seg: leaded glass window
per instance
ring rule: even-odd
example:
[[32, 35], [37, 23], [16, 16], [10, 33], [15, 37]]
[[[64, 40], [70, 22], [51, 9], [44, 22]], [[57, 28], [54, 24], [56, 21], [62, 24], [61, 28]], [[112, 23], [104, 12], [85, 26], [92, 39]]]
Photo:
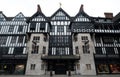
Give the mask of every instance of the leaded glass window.
[[23, 26], [21, 25], [19, 25], [18, 30], [18, 32], [22, 32], [23, 30]]
[[45, 30], [45, 25], [46, 23], [45, 22], [41, 22], [40, 25], [40, 30]]
[[10, 25], [9, 28], [8, 32], [13, 32], [14, 30], [14, 25]]
[[23, 54], [23, 47], [15, 47], [13, 53], [15, 54], [19, 54], [17, 55], [22, 54]]
[[19, 36], [18, 41], [18, 43], [23, 43], [23, 40], [24, 36]]
[[33, 22], [30, 24], [30, 30], [35, 30], [36, 26], [36, 24], [37, 23]]
[[17, 36], [12, 36], [11, 41], [11, 43], [16, 43]]

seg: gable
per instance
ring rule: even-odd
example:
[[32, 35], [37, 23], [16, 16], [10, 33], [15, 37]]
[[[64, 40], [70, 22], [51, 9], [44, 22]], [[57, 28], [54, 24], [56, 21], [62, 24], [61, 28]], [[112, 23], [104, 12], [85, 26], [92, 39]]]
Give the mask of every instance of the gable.
[[1, 11], [0, 16], [0, 21], [5, 21], [6, 20], [4, 15]]
[[39, 15], [35, 17], [31, 20], [34, 21], [46, 21], [45, 17], [41, 15]]
[[15, 16], [12, 20], [15, 21], [25, 21], [26, 19], [24, 15], [20, 12], [20, 13]]
[[78, 13], [75, 17], [74, 21], [77, 22], [91, 22], [91, 17], [84, 12], [84, 10], [83, 3], [80, 7], [80, 9]]
[[40, 11], [38, 11], [28, 19], [27, 22], [36, 21], [47, 21], [47, 19], [45, 15]]
[[61, 8], [59, 9], [51, 16], [51, 20], [70, 20], [70, 16]]
[[76, 17], [74, 21], [83, 22], [89, 22], [92, 21], [88, 18], [90, 17], [85, 16], [81, 14], [80, 15]]

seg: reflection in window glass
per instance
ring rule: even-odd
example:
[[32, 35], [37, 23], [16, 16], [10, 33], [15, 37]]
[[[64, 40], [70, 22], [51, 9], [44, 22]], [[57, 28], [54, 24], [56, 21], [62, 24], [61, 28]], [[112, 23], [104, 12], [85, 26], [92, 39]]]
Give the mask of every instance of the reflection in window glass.
[[34, 36], [33, 38], [33, 42], [39, 42], [40, 38], [40, 36]]
[[79, 49], [77, 45], [75, 48], [76, 55], [77, 54], [79, 54]]
[[11, 41], [11, 43], [16, 43], [17, 36], [12, 36]]
[[36, 23], [32, 22], [30, 25], [30, 30], [35, 30], [36, 26]]
[[2, 28], [2, 25], [0, 25], [0, 32]]
[[81, 39], [85, 41], [86, 40], [88, 40], [88, 37], [86, 36], [82, 36]]
[[24, 74], [24, 65], [16, 65], [14, 74]]
[[120, 73], [120, 64], [110, 64], [110, 69], [112, 73]]
[[14, 28], [14, 25], [10, 25], [8, 32], [13, 32]]
[[36, 70], [35, 69], [36, 64], [31, 64], [31, 65], [30, 69], [32, 70]]
[[64, 26], [57, 26], [57, 32], [64, 32]]
[[96, 36], [95, 38], [96, 42], [97, 43], [101, 43], [100, 37]]
[[95, 47], [96, 54], [103, 54], [102, 49], [101, 47]]
[[25, 47], [15, 47], [13, 53], [18, 55], [23, 54], [23, 48]]
[[97, 72], [100, 73], [109, 73], [108, 65], [106, 64], [98, 64], [97, 67]]
[[18, 32], [22, 32], [23, 28], [23, 26], [21, 25], [19, 25], [18, 30]]
[[18, 41], [18, 43], [23, 43], [23, 40], [24, 36], [19, 36]]
[[114, 47], [105, 47], [106, 51], [106, 52], [108, 55], [112, 55], [115, 54]]

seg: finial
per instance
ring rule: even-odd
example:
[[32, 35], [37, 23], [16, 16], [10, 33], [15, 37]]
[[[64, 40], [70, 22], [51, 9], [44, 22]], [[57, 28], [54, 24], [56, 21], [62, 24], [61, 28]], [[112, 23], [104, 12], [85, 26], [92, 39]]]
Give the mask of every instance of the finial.
[[84, 7], [83, 9], [84, 5], [82, 4], [81, 3], [80, 11], [84, 11]]
[[59, 3], [60, 9], [62, 5], [60, 1]]
[[41, 12], [41, 10], [40, 5], [37, 5], [37, 11], [40, 12]]

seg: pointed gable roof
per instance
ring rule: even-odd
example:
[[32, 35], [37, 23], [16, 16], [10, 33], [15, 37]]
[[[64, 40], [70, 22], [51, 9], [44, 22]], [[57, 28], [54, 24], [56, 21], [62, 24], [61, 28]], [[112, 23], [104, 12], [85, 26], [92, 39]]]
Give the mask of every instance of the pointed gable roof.
[[6, 20], [6, 16], [4, 15], [2, 11], [0, 11], [0, 21], [5, 21]]
[[37, 12], [30, 17], [27, 21], [28, 22], [32, 21], [36, 21], [35, 18], [39, 18], [38, 19], [42, 18], [42, 20], [37, 20], [40, 21], [46, 21], [48, 19], [46, 17], [42, 12], [40, 5], [37, 5]]
[[87, 21], [88, 22], [92, 20], [92, 19], [88, 14], [84, 12], [84, 6], [83, 3], [80, 7], [80, 9], [76, 16], [75, 15], [74, 21], [82, 21], [83, 23], [84, 19], [83, 20], [79, 18], [85, 18], [85, 23]]
[[82, 4], [80, 8], [79, 12], [83, 12], [82, 11], [84, 12], [84, 5]]
[[[61, 7], [51, 16], [51, 20], [70, 20], [70, 17]], [[57, 19], [57, 17], [58, 17], [58, 18]]]
[[26, 19], [22, 12], [19, 13], [11, 20], [16, 21], [25, 21]]
[[37, 12], [42, 12], [41, 9], [40, 5], [37, 5]]

